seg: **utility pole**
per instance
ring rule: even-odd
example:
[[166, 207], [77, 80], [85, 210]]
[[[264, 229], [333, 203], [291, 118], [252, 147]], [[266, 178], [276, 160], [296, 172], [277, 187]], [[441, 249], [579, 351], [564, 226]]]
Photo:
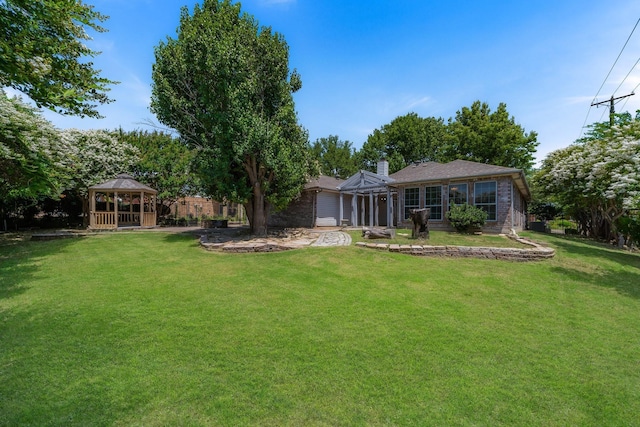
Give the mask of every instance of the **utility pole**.
[[609, 103], [610, 113], [609, 111], [610, 125], [612, 128], [614, 124], [615, 108], [615, 101], [629, 97], [633, 95], [634, 95], [633, 91], [632, 93], [614, 98], [612, 94], [611, 99], [603, 101], [592, 103], [591, 106], [598, 106], [607, 103]]

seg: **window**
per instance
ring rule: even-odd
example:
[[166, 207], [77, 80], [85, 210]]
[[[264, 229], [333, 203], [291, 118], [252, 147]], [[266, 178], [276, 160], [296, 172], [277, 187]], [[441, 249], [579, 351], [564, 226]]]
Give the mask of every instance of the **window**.
[[461, 205], [467, 203], [467, 184], [450, 184], [449, 187], [449, 205]]
[[495, 181], [490, 182], [479, 182], [475, 184], [474, 189], [475, 196], [474, 201], [475, 206], [483, 210], [488, 213], [487, 220], [490, 221], [497, 221], [497, 186]]
[[442, 220], [442, 186], [426, 186], [425, 208], [431, 208], [429, 219], [436, 220]]
[[404, 218], [407, 219], [410, 217], [410, 209], [419, 209], [419, 188], [405, 188], [404, 193]]

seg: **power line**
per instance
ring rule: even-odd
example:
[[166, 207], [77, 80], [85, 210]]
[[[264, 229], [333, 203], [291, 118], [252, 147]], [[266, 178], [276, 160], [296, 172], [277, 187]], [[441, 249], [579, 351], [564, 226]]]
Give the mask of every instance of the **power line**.
[[[597, 98], [617, 63], [640, 22], [640, 17], [637, 21], [614, 62], [593, 99], [585, 117], [578, 139], [582, 136], [583, 131], [586, 125], [592, 106], [600, 104], [595, 102]], [[616, 90], [617, 91], [640, 60], [640, 57], [634, 65], [627, 75], [620, 84]], [[611, 104], [611, 109], [613, 109], [613, 95], [615, 95], [615, 91], [610, 100]], [[629, 95], [623, 97], [626, 98], [622, 108], [625, 106]], [[632, 95], [640, 85], [640, 84], [632, 91]], [[604, 116], [604, 112], [599, 120], [601, 121]]]
[[[624, 110], [624, 108], [629, 99], [627, 97], [621, 107], [621, 110]], [[633, 90], [632, 92], [635, 93], [635, 92], [640, 86], [640, 82]]]
[[606, 82], [618, 61], [627, 45], [635, 30], [640, 22], [640, 18], [639, 18], [632, 30], [629, 36], [623, 46], [615, 61], [612, 66], [595, 96], [592, 102], [593, 104], [597, 98], [599, 94]]
[[614, 92], [613, 95], [617, 94], [616, 93], [620, 88], [640, 61], [640, 58], [638, 58], [638, 59], [630, 70], [621, 82]]
[[609, 103], [609, 105], [610, 126], [614, 126], [615, 112], [615, 101], [622, 99], [627, 98], [634, 95], [634, 93], [630, 93], [632, 94], [629, 94], [617, 97], [611, 96], [610, 100], [602, 101], [596, 103], [592, 103], [591, 106], [597, 106], [602, 105], [606, 103]]

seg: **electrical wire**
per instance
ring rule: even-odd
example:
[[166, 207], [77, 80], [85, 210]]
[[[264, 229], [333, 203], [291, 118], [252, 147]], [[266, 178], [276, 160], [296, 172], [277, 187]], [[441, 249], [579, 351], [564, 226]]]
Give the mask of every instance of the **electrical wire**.
[[[640, 58], [638, 58], [638, 59], [630, 70], [613, 93], [613, 95], [614, 97], [616, 93], [620, 88], [640, 61]], [[636, 90], [632, 91], [635, 92], [635, 91]]]
[[[635, 31], [640, 21], [639, 17], [631, 32], [618, 55], [597, 92], [593, 99], [589, 108], [579, 134], [578, 139], [580, 139], [582, 135], [591, 111], [596, 100], [601, 91], [612, 72], [625, 49], [628, 43]], [[634, 65], [625, 78], [620, 84], [616, 90], [617, 91], [640, 60], [640, 57]], [[633, 93], [640, 85], [640, 84], [634, 88]], [[604, 116], [604, 112], [599, 120], [601, 121]], [[623, 105], [623, 109], [628, 99], [628, 97]]]
[[[626, 105], [626, 104], [630, 98], [628, 97], [627, 97], [621, 107], [621, 110], [624, 110], [624, 108]], [[636, 89], [637, 90], [639, 86], [640, 88], [640, 82], [632, 91], [632, 93], [635, 93]], [[640, 59], [639, 60], [640, 62]]]
[[640, 22], [640, 18], [639, 18], [632, 30], [630, 34], [617, 57], [608, 73], [598, 91], [594, 97], [592, 104], [594, 103], [605, 84], [610, 75], [618, 61], [627, 45], [635, 30]]

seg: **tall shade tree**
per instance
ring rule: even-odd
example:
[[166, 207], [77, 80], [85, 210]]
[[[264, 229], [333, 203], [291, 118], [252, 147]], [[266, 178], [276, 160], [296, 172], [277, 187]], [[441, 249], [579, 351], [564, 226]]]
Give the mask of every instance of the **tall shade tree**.
[[410, 113], [403, 116], [399, 116], [389, 123], [376, 130], [370, 135], [357, 155], [357, 159], [362, 169], [376, 171], [377, 162], [384, 157], [389, 163], [389, 172], [393, 173], [414, 162], [437, 160], [437, 151], [439, 146], [445, 138], [445, 127], [443, 119], [430, 117], [422, 118], [415, 113]]
[[20, 91], [34, 100], [39, 107], [45, 107], [64, 114], [94, 117], [101, 117], [95, 107], [111, 100], [106, 95], [109, 84], [116, 83], [100, 76], [100, 70], [95, 69], [91, 61], [85, 62], [85, 58], [94, 57], [99, 53], [85, 46], [84, 42], [90, 39], [87, 29], [99, 32], [106, 30], [98, 24], [107, 18], [79, 0], [0, 0], [0, 87], [11, 87]]
[[70, 172], [74, 150], [73, 145], [63, 138], [55, 127], [41, 115], [39, 111], [21, 101], [18, 97], [10, 98], [0, 89], [0, 202], [18, 198], [35, 198], [39, 196], [52, 196], [59, 192], [66, 178]]
[[168, 211], [173, 204], [181, 197], [197, 191], [198, 187], [197, 180], [191, 171], [191, 167], [194, 155], [192, 151], [179, 139], [168, 133], [155, 131], [150, 132], [137, 130], [136, 131], [126, 132], [121, 129], [116, 133], [119, 139], [132, 145], [139, 150], [139, 159], [130, 172], [141, 182], [145, 183], [158, 191], [157, 196], [158, 202], [164, 209], [158, 211], [162, 214]]
[[357, 167], [351, 142], [340, 140], [338, 136], [332, 135], [326, 138], [320, 138], [315, 141], [311, 148], [313, 159], [318, 163], [321, 173], [326, 176], [337, 176], [342, 178], [346, 178], [357, 172]]
[[196, 5], [191, 16], [187, 8], [182, 8], [177, 38], [169, 38], [156, 47], [152, 75], [153, 81], [151, 107], [160, 122], [178, 131], [182, 138], [196, 150], [196, 169], [207, 193], [215, 199], [243, 203], [253, 234], [266, 235], [267, 217], [270, 210], [284, 208], [301, 190], [308, 177], [309, 163], [309, 146], [306, 132], [298, 125], [292, 94], [302, 86], [297, 71], [289, 72], [288, 47], [282, 35], [272, 32], [271, 28], [259, 26], [252, 16], [241, 12], [240, 4], [233, 4], [229, 1], [205, 0], [202, 5]]
[[448, 120], [446, 144], [442, 147], [441, 156], [442, 161], [449, 161], [460, 159], [501, 166], [517, 168], [529, 172], [533, 166], [536, 149], [538, 145], [536, 132], [526, 133], [523, 127], [516, 123], [514, 118], [510, 116], [505, 103], [500, 103], [496, 111], [492, 112], [488, 104], [477, 101], [470, 107], [464, 107], [456, 113], [456, 117]]

